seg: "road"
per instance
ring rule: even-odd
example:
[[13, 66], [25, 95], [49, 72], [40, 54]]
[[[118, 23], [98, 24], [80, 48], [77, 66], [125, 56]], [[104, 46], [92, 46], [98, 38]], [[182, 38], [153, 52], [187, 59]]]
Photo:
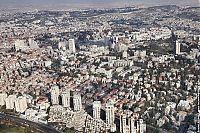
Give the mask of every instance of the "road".
[[39, 130], [40, 131], [44, 133], [63, 133], [55, 129], [50, 126], [44, 124], [38, 123], [33, 122], [25, 119], [20, 118], [6, 114], [0, 113], [0, 119], [8, 119], [14, 122], [18, 123], [22, 125], [29, 125], [29, 126]]

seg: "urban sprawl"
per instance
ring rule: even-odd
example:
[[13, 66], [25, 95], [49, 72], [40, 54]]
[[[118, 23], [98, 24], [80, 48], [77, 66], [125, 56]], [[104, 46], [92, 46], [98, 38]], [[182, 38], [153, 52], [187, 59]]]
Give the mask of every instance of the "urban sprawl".
[[167, 133], [196, 133], [198, 129], [198, 125], [199, 121], [198, 116], [199, 110], [198, 105], [200, 81], [200, 8], [190, 7], [163, 6], [145, 8], [131, 7], [107, 9], [93, 9], [70, 11], [46, 11], [18, 12], [0, 12], [0, 111], [5, 114], [11, 114], [27, 120], [42, 124], [47, 124], [62, 132], [70, 128], [77, 132], [96, 133], [110, 132], [131, 133], [152, 133], [156, 132]]

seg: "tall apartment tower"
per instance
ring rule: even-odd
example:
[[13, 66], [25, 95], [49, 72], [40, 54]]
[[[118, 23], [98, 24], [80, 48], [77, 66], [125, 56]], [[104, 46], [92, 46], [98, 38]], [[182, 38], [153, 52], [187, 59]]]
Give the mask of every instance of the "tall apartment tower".
[[135, 118], [132, 116], [131, 115], [130, 122], [130, 133], [135, 133]]
[[175, 54], [177, 54], [177, 55], [181, 53], [181, 45], [179, 40], [177, 40], [176, 43], [175, 50]]
[[59, 103], [59, 87], [58, 86], [54, 86], [52, 87], [50, 93], [51, 91], [51, 101], [53, 105], [58, 105]]
[[110, 124], [111, 129], [110, 127], [111, 131], [111, 132], [115, 132], [116, 130], [116, 126], [114, 122], [115, 118], [115, 111], [114, 104], [112, 102], [108, 102], [108, 104], [107, 102], [105, 107], [106, 117], [106, 122], [109, 126]]
[[62, 103], [63, 107], [68, 108], [70, 108], [70, 91], [65, 91], [64, 93], [63, 91], [61, 95], [62, 99]]
[[113, 39], [113, 41], [116, 45], [119, 41], [119, 37], [118, 36], [114, 36]]
[[114, 49], [116, 44], [117, 44], [119, 39], [118, 40], [118, 36], [114, 36], [113, 39], [113, 43], [111, 44], [111, 48]]
[[75, 92], [73, 94], [73, 101], [74, 111], [81, 111], [82, 110], [82, 106], [81, 95], [79, 93]]
[[9, 95], [5, 100], [6, 105], [6, 109], [14, 109], [14, 103], [16, 99], [16, 95]]
[[0, 96], [0, 106], [6, 105], [5, 104], [5, 100], [7, 97], [7, 93], [1, 93]]
[[[127, 115], [123, 114], [124, 115], [120, 116], [120, 133], [145, 133], [146, 131], [146, 125], [143, 121], [143, 119], [139, 119], [139, 120], [133, 116], [131, 116], [127, 118]], [[127, 122], [128, 119], [128, 124]], [[135, 125], [136, 123], [136, 127]]]
[[127, 127], [126, 122], [126, 115], [122, 115], [121, 117], [120, 115], [120, 133], [126, 133], [127, 131], [126, 132]]
[[101, 101], [94, 101], [93, 104], [93, 118], [96, 119], [100, 119], [101, 105]]
[[25, 112], [28, 106], [27, 105], [27, 101], [26, 97], [21, 96], [19, 97], [15, 100], [15, 108], [16, 112], [20, 112], [21, 113]]
[[144, 124], [143, 119], [139, 119], [139, 133], [142, 133], [146, 132], [146, 124]]
[[75, 40], [73, 39], [69, 39], [69, 50], [71, 53], [75, 53], [76, 51], [75, 44]]

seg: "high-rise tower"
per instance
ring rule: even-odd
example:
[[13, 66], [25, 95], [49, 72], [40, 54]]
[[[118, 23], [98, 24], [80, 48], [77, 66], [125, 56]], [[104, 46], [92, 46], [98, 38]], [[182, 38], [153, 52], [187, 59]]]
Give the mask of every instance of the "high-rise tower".
[[14, 109], [14, 103], [16, 99], [16, 95], [9, 95], [5, 100], [6, 105], [6, 109]]
[[94, 101], [93, 104], [93, 118], [96, 119], [100, 119], [101, 106], [101, 102], [99, 101]]
[[131, 115], [130, 122], [130, 133], [135, 133], [135, 118], [132, 116]]
[[126, 133], [126, 127], [127, 129], [126, 120], [126, 115], [122, 115], [121, 117], [120, 115], [120, 133]]
[[15, 109], [16, 111], [21, 113], [25, 112], [28, 106], [27, 105], [27, 101], [26, 97], [21, 96], [19, 97], [15, 100]]
[[62, 98], [62, 103], [63, 107], [70, 108], [70, 91], [64, 91], [66, 92], [62, 92], [61, 96]]
[[107, 102], [105, 107], [106, 117], [106, 122], [109, 126], [110, 125], [111, 132], [115, 132], [116, 130], [116, 126], [114, 122], [115, 120], [115, 111], [114, 104], [112, 102], [108, 102], [108, 104]]
[[76, 51], [75, 44], [75, 40], [73, 39], [69, 39], [69, 50], [71, 53], [75, 53]]
[[53, 105], [58, 105], [59, 103], [59, 87], [58, 86], [54, 86], [52, 87], [50, 93], [51, 91], [51, 101]]
[[175, 54], [177, 54], [177, 55], [181, 53], [181, 45], [179, 40], [176, 41]]
[[82, 106], [81, 95], [79, 93], [75, 92], [73, 94], [73, 101], [74, 111], [81, 111], [82, 110]]

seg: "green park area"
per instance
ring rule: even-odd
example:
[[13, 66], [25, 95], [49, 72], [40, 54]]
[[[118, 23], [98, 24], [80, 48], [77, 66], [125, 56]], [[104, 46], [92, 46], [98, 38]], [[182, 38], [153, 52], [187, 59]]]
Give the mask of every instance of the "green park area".
[[10, 127], [12, 128], [0, 129], [0, 133], [25, 133], [25, 132], [24, 128], [20, 127]]
[[0, 133], [29, 133], [33, 132], [35, 133], [37, 132], [33, 131], [33, 129], [29, 127], [25, 127], [14, 125], [0, 124]]

